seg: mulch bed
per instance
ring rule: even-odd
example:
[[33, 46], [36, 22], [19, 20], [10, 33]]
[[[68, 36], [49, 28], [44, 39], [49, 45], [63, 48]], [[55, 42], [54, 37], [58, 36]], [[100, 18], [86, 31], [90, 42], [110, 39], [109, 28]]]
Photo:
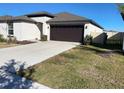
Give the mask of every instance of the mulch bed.
[[25, 45], [26, 44], [37, 43], [34, 41], [29, 41], [26, 40], [22, 41], [17, 41], [17, 44]]

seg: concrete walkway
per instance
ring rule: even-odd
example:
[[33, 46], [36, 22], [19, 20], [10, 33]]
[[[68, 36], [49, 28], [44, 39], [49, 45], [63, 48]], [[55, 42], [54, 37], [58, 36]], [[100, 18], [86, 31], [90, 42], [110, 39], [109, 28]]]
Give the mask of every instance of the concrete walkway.
[[67, 42], [51, 41], [47, 41], [45, 42], [41, 42], [25, 45], [24, 45], [13, 47], [8, 48], [0, 49], [0, 66], [6, 64], [4, 63], [8, 63], [11, 59], [12, 60], [16, 62], [25, 63], [25, 66], [26, 68], [33, 65], [43, 61], [58, 54], [63, 52], [76, 46], [77, 45], [79, 44], [77, 43], [71, 42]]

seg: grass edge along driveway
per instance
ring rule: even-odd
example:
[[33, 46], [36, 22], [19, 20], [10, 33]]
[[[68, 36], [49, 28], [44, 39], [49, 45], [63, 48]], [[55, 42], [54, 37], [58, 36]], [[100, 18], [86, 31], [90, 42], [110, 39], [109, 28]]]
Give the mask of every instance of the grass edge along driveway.
[[[30, 77], [30, 79], [31, 79], [47, 86], [53, 88], [79, 88], [77, 89], [84, 88], [124, 88], [124, 57], [122, 54], [110, 51], [110, 50], [105, 49], [92, 46], [77, 46], [77, 47], [60, 54], [47, 60], [32, 67], [34, 70], [34, 71]], [[29, 69], [25, 70], [25, 76], [28, 76], [29, 74]]]
[[2, 48], [13, 47], [18, 45], [20, 44], [9, 44], [5, 42], [0, 42], [0, 50]]

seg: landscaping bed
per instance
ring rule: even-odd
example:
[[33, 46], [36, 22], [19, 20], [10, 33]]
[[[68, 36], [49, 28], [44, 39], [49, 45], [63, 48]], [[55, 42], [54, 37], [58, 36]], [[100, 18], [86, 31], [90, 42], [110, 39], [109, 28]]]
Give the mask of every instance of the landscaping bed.
[[9, 44], [5, 42], [0, 42], [0, 48], [4, 48], [17, 46], [20, 44]]
[[33, 71], [31, 75], [28, 74], [30, 74], [30, 70], [29, 69], [25, 70], [24, 75], [26, 77], [33, 80], [52, 88], [96, 88], [124, 88], [124, 55], [123, 57], [122, 53], [113, 51], [106, 49], [92, 46], [88, 45], [89, 46], [79, 46], [49, 59], [30, 68], [33, 68]]
[[34, 43], [35, 43], [37, 42], [29, 41], [18, 41], [15, 43], [10, 43], [4, 42], [0, 42], [0, 48], [1, 48], [14, 47], [14, 46], [23, 45]]
[[25, 40], [21, 41], [17, 41], [15, 37], [11, 36], [8, 36], [8, 39], [6, 39], [3, 37], [4, 36], [0, 34], [0, 48], [13, 47], [13, 46], [22, 45], [28, 44], [35, 43], [35, 41], [31, 41]]
[[23, 45], [27, 44], [36, 43], [35, 41], [29, 41], [26, 40], [22, 41], [18, 41], [15, 43]]

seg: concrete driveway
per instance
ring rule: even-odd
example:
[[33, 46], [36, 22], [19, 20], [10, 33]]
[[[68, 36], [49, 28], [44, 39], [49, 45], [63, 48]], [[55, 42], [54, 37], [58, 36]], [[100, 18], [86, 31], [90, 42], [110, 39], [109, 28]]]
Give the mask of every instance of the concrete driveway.
[[47, 59], [56, 55], [72, 48], [76, 46], [77, 44], [78, 46], [78, 43], [70, 42], [66, 42], [52, 41], [48, 41], [46, 42], [41, 42], [25, 45], [24, 45], [13, 47], [8, 48], [0, 49], [0, 66], [12, 60], [13, 61], [17, 62], [18, 63], [26, 63], [25, 68], [26, 68], [33, 65], [41, 62]]

